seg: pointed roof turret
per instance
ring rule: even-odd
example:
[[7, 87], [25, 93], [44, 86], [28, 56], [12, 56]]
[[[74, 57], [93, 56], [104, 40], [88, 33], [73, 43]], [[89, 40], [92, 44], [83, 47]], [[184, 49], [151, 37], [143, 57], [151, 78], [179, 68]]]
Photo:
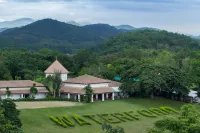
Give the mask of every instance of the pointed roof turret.
[[56, 72], [57, 71], [61, 73], [62, 74], [66, 74], [70, 72], [56, 59], [45, 71], [46, 75], [48, 72], [48, 74], [52, 74]]

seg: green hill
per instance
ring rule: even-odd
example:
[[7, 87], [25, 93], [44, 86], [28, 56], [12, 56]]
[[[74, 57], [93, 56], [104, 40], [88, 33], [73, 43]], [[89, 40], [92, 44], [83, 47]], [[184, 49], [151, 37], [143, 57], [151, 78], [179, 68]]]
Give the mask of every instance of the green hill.
[[191, 37], [181, 34], [174, 33], [165, 31], [149, 30], [143, 30], [141, 31], [136, 31], [124, 33], [110, 39], [102, 44], [98, 45], [98, 49], [97, 51], [102, 54], [108, 54], [120, 52], [126, 49], [136, 48], [147, 49], [173, 49], [178, 47], [187, 48], [193, 48], [198, 49], [200, 48], [199, 45], [200, 43], [196, 40], [191, 38]]
[[17, 28], [9, 29], [1, 33], [0, 38], [0, 47], [8, 47], [21, 48], [25, 48], [33, 50], [37, 50], [43, 48], [48, 48], [70, 53], [71, 53], [79, 49], [92, 47], [93, 46], [106, 40], [107, 38], [115, 36], [121, 33], [121, 31], [117, 29], [116, 28], [106, 24], [100, 24], [88, 25], [80, 27], [55, 20], [49, 19], [43, 19], [30, 24], [23, 27]]

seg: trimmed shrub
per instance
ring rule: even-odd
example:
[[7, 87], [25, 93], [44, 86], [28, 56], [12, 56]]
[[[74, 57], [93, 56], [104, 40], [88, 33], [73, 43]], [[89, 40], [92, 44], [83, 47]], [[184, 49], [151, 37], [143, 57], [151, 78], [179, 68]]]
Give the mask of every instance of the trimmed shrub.
[[133, 115], [133, 113], [132, 115], [133, 111], [128, 111], [130, 112], [125, 112], [123, 113], [131, 117], [136, 120], [139, 120], [140, 119], [138, 115]]
[[120, 121], [108, 115], [110, 114], [106, 113], [104, 114], [98, 114], [99, 117], [103, 119], [107, 122], [115, 124], [113, 123], [120, 123]]
[[164, 106], [159, 108], [166, 113], [170, 114], [172, 112], [178, 114], [180, 112], [172, 108], [167, 106]]
[[138, 112], [138, 113], [144, 116], [149, 117], [156, 117], [158, 116], [154, 114], [148, 110], [140, 110], [136, 112]]
[[150, 111], [155, 114], [158, 115], [166, 115], [169, 114], [164, 111], [158, 108], [149, 108], [149, 112]]
[[82, 116], [89, 118], [99, 124], [103, 124], [104, 123], [99, 120], [95, 118], [95, 115], [89, 114], [85, 114]]
[[127, 121], [125, 120], [133, 121], [133, 118], [130, 117], [125, 115], [126, 114], [118, 113], [113, 113], [115, 114], [110, 114], [113, 116], [120, 120], [120, 121], [125, 122]]
[[62, 118], [51, 116], [49, 117], [50, 119], [51, 120], [58, 125], [64, 127], [65, 128], [69, 127], [60, 119]]
[[84, 119], [77, 115], [73, 115], [72, 118], [81, 126], [86, 125], [90, 125], [92, 124], [88, 122]]
[[68, 125], [72, 127], [76, 126], [75, 125], [75, 123], [74, 123], [70, 120], [68, 116], [63, 116], [62, 119], [63, 122]]

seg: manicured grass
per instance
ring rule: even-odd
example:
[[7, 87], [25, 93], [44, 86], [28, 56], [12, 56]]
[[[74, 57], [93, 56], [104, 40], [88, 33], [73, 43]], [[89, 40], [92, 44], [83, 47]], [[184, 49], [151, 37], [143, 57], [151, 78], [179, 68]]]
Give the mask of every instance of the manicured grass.
[[[83, 114], [92, 114], [107, 113], [105, 112], [111, 113], [129, 111], [133, 111], [135, 112], [140, 109], [147, 108], [165, 106], [170, 106], [176, 109], [179, 109], [181, 105], [185, 104], [180, 102], [164, 99], [158, 98], [160, 99], [155, 100], [145, 99], [129, 99], [123, 100], [109, 101], [92, 103], [81, 106], [69, 107], [52, 108], [38, 109], [27, 109], [21, 110], [21, 115], [20, 115], [23, 125], [23, 129], [25, 133], [102, 133], [101, 126], [102, 125], [97, 124], [94, 122], [86, 118], [88, 121], [92, 123], [92, 125], [80, 126], [77, 123], [75, 127], [65, 128], [61, 127], [49, 120], [49, 116], [59, 116], [68, 115], [70, 116], [74, 114], [82, 115]], [[127, 133], [146, 133], [146, 129], [152, 126], [154, 122], [163, 117], [151, 118], [144, 117], [140, 115], [141, 120], [130, 121], [128, 122], [124, 122], [117, 124], [113, 124], [113, 126], [119, 126], [124, 128], [126, 132]]]

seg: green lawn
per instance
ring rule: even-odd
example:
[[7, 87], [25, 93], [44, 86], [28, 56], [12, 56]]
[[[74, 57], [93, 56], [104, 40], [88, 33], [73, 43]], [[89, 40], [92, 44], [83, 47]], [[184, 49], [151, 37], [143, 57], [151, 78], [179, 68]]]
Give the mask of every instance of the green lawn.
[[[136, 111], [140, 109], [145, 108], [164, 106], [170, 106], [174, 108], [179, 109], [182, 104], [183, 106], [183, 103], [175, 101], [164, 99], [160, 99], [160, 98], [156, 100], [144, 99], [131, 99], [123, 100], [109, 101], [92, 103], [81, 106], [71, 107], [54, 108], [36, 109], [27, 109], [21, 110], [21, 114], [20, 115], [23, 125], [23, 129], [25, 133], [100, 133], [102, 132], [101, 127], [101, 125], [97, 124], [89, 119], [85, 118], [86, 119], [92, 123], [92, 125], [88, 125], [80, 127], [77, 123], [75, 127], [71, 128], [64, 128], [56, 125], [51, 121], [49, 120], [49, 116], [56, 116], [69, 115], [76, 114], [80, 115], [85, 114], [91, 114], [106, 113], [106, 112], [110, 113], [117, 112], [132, 111]], [[120, 126], [124, 128], [126, 132], [127, 133], [146, 133], [146, 129], [152, 126], [155, 121], [161, 118], [161, 117], [154, 118], [150, 118], [144, 117], [140, 115], [141, 120], [131, 121], [127, 122], [123, 122], [119, 124], [113, 124], [113, 126]]]

